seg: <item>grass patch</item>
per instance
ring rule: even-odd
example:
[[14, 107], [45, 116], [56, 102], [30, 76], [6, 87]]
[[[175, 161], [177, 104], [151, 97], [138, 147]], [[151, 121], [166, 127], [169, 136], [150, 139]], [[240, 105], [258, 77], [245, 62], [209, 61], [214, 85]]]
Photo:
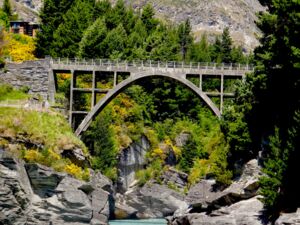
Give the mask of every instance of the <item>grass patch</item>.
[[25, 137], [29, 141], [33, 143], [42, 145], [46, 148], [50, 148], [59, 153], [60, 149], [70, 149], [73, 147], [78, 147], [84, 150], [84, 153], [88, 153], [87, 149], [83, 143], [74, 135], [70, 127], [67, 122], [63, 116], [57, 113], [50, 114], [45, 112], [28, 111], [23, 109], [19, 109], [6, 107], [0, 107], [0, 134], [7, 136], [11, 138], [20, 138]]
[[7, 84], [0, 84], [0, 101], [11, 100], [26, 100], [30, 97], [29, 96], [26, 92], [28, 91], [28, 88], [25, 87], [18, 90], [15, 89], [11, 86]]

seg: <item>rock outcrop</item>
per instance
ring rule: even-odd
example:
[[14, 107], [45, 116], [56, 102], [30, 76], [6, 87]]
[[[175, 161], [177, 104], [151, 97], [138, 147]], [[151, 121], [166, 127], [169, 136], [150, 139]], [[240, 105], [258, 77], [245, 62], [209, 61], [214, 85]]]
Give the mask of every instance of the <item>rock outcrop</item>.
[[[129, 206], [134, 214], [136, 218], [160, 218], [172, 215], [176, 210], [184, 209], [187, 208], [187, 204], [185, 203], [183, 194], [171, 189], [165, 185], [158, 184], [155, 181], [151, 181], [142, 187], [135, 187], [131, 190], [126, 193], [122, 197], [122, 201], [119, 200], [118, 202], [122, 202], [123, 207], [125, 206]], [[127, 213], [124, 210], [123, 213]]]
[[169, 224], [174, 225], [187, 225], [185, 224], [194, 225], [224, 225], [231, 224], [260, 225], [265, 224], [263, 216], [263, 205], [257, 195], [259, 178], [262, 174], [257, 160], [252, 160], [245, 164], [240, 177], [236, 178], [230, 186], [223, 190], [217, 186], [215, 180], [203, 180], [193, 186], [189, 191], [185, 199], [189, 206], [189, 207], [184, 210], [175, 212], [174, 216], [168, 218]]
[[282, 213], [278, 219], [276, 220], [275, 225], [299, 225], [300, 223], [300, 209], [298, 209], [297, 212], [293, 213]]
[[130, 186], [135, 180], [135, 172], [141, 169], [143, 169], [147, 162], [146, 161], [146, 154], [150, 147], [150, 144], [146, 137], [142, 136], [139, 142], [135, 142], [132, 144], [127, 148], [122, 150], [120, 156], [119, 155], [118, 171], [118, 175], [119, 175], [117, 188], [118, 192], [123, 193], [127, 191]]
[[15, 225], [34, 225], [38, 224], [43, 225], [62, 225], [66, 224], [79, 225], [88, 224], [99, 225], [103, 225], [107, 224], [110, 213], [110, 200], [112, 188], [110, 181], [102, 175], [98, 173], [94, 174], [89, 182], [80, 181], [64, 173], [59, 173], [54, 171], [50, 168], [36, 164], [25, 164], [22, 160], [18, 160], [8, 156], [6, 152], [1, 151], [0, 158], [0, 224]]
[[212, 209], [217, 209], [222, 206], [227, 206], [244, 199], [248, 199], [252, 197], [256, 196], [258, 188], [258, 181], [261, 174], [259, 166], [257, 160], [251, 160], [244, 166], [243, 170], [242, 175], [235, 180], [229, 187], [224, 190], [220, 190], [216, 188], [216, 182], [213, 180], [203, 180], [195, 185], [190, 189], [186, 198], [186, 202], [195, 209], [201, 210]]
[[177, 23], [183, 22], [187, 19], [190, 19], [196, 38], [199, 38], [200, 35], [204, 33], [211, 35], [220, 34], [225, 27], [229, 27], [232, 36], [235, 43], [244, 45], [248, 49], [252, 49], [258, 45], [257, 36], [261, 33], [255, 24], [257, 12], [266, 10], [261, 5], [258, 0], [243, 0], [239, 1], [231, 0], [175, 0], [164, 0], [166, 1], [154, 0], [149, 1], [143, 0], [126, 0], [126, 2], [136, 8], [140, 8], [149, 2], [153, 5], [156, 11], [156, 16]]
[[242, 225], [240, 224], [247, 225], [263, 225], [264, 223], [262, 218], [263, 210], [263, 205], [260, 200], [255, 197], [250, 199], [241, 201], [232, 205], [228, 207], [223, 207], [215, 211], [208, 215], [205, 212], [201, 213], [196, 213], [188, 214], [184, 216], [171, 220], [169, 220], [169, 224], [174, 225], [182, 224], [199, 225]]

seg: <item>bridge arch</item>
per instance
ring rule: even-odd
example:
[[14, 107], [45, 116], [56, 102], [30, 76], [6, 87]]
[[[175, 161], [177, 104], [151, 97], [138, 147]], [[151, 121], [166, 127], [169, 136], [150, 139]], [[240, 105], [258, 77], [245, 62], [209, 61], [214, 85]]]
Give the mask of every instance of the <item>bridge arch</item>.
[[104, 109], [106, 105], [125, 89], [133, 84], [138, 80], [149, 77], [164, 77], [172, 79], [177, 81], [187, 87], [191, 90], [201, 99], [207, 104], [217, 117], [221, 117], [221, 112], [207, 95], [198, 87], [186, 78], [186, 74], [182, 74], [175, 76], [168, 73], [166, 74], [156, 74], [158, 75], [150, 74], [144, 74], [131, 74], [128, 78], [121, 82], [107, 93], [91, 110], [83, 120], [76, 130], [75, 132], [76, 136], [81, 136], [82, 132], [86, 131], [93, 119]]

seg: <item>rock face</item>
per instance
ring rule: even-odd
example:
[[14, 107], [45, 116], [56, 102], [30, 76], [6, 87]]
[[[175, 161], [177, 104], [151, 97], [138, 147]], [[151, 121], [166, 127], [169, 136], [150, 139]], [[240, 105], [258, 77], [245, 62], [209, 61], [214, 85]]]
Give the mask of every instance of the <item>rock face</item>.
[[258, 188], [258, 181], [261, 174], [260, 169], [258, 165], [258, 161], [254, 159], [250, 161], [244, 166], [243, 170], [242, 175], [233, 182], [229, 187], [222, 191], [215, 188], [216, 182], [213, 180], [203, 180], [195, 185], [190, 189], [186, 198], [187, 203], [194, 208], [201, 209], [216, 209], [222, 206], [230, 205], [240, 200], [247, 199], [256, 196]]
[[259, 44], [256, 37], [260, 32], [254, 23], [257, 18], [255, 14], [259, 11], [263, 11], [264, 9], [260, 4], [258, 0], [242, 0], [240, 1], [232, 0], [166, 0], [162, 1], [158, 0], [126, 0], [127, 3], [133, 5], [133, 7], [139, 8], [148, 3], [152, 4], [156, 11], [156, 16], [159, 17], [164, 18], [173, 22], [178, 23], [185, 21], [186, 19], [190, 19], [196, 38], [205, 33], [209, 35], [220, 34], [225, 27], [229, 27], [230, 32], [233, 38], [236, 43], [244, 45], [247, 49], [251, 49]]
[[250, 160], [243, 168], [241, 176], [236, 179], [228, 188], [221, 190], [217, 188], [215, 180], [203, 180], [193, 186], [189, 191], [185, 199], [189, 206], [187, 209], [175, 212], [174, 216], [168, 218], [169, 224], [174, 225], [225, 225], [229, 224], [238, 225], [242, 224], [249, 225], [255, 225], [266, 224], [263, 220], [263, 205], [257, 196], [258, 184], [258, 180], [261, 175], [260, 168], [257, 160]]
[[146, 160], [145, 158], [146, 154], [150, 147], [150, 144], [146, 137], [143, 136], [140, 140], [139, 142], [136, 142], [132, 144], [126, 149], [122, 150], [122, 151], [119, 157], [118, 169], [119, 175], [117, 188], [118, 192], [123, 193], [128, 190], [129, 186], [135, 181], [135, 172], [138, 170], [143, 169], [146, 164]]
[[187, 174], [183, 172], [178, 171], [172, 168], [170, 168], [166, 171], [165, 171], [161, 177], [162, 183], [166, 185], [173, 185], [177, 187], [177, 188], [182, 190], [186, 187], [188, 180], [188, 174]]
[[208, 215], [204, 213], [197, 213], [188, 215], [186, 218], [190, 225], [242, 225], [240, 224], [249, 225], [264, 225], [263, 221], [261, 220], [263, 205], [260, 200], [255, 197], [247, 200], [241, 201], [228, 207], [225, 207], [213, 212], [212, 214]]
[[59, 225], [70, 224], [81, 225], [85, 224], [102, 225], [107, 224], [110, 213], [110, 198], [111, 194], [106, 190], [112, 190], [110, 181], [102, 175], [97, 173], [92, 176], [90, 182], [86, 182], [77, 180], [64, 173], [58, 173], [47, 167], [36, 164], [27, 164], [8, 156], [2, 150], [0, 161], [0, 224], [27, 225], [34, 225], [38, 224], [45, 225]]
[[293, 213], [285, 213], [281, 214], [281, 215], [277, 220], [275, 223], [275, 225], [299, 225], [300, 223], [300, 209], [298, 209], [297, 212]]
[[151, 181], [142, 187], [136, 187], [124, 195], [122, 200], [123, 206], [127, 205], [132, 209], [136, 210], [135, 214], [137, 218], [160, 218], [172, 215], [175, 211], [180, 209], [187, 208], [187, 204], [184, 201], [184, 195], [169, 188], [165, 185], [161, 185], [153, 181]]

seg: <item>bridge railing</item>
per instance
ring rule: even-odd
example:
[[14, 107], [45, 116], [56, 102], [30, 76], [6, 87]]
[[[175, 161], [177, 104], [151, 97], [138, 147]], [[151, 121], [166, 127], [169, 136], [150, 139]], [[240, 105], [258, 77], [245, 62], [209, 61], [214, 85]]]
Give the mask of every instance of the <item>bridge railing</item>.
[[75, 59], [65, 58], [51, 58], [50, 63], [54, 65], [68, 65], [97, 66], [101, 66], [123, 68], [133, 67], [144, 68], [162, 68], [185, 69], [194, 69], [192, 70], [202, 69], [211, 70], [209, 69], [228, 70], [249, 71], [253, 71], [253, 66], [248, 64], [226, 63], [201, 62], [191, 62], [189, 63], [177, 61], [165, 61], [143, 60], [129, 60], [131, 61], [123, 60], [97, 59], [81, 59], [73, 58]]

